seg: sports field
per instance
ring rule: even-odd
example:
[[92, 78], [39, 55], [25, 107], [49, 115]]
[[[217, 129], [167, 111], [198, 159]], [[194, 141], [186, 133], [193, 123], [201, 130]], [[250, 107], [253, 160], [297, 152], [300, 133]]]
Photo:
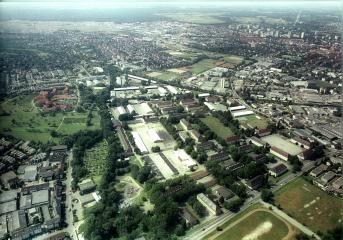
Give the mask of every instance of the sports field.
[[209, 59], [204, 59], [188, 67], [193, 74], [199, 74], [210, 69], [215, 67], [216, 66], [215, 64], [217, 60]]
[[274, 146], [292, 155], [296, 155], [302, 152], [303, 150], [301, 147], [291, 142], [286, 138], [282, 136], [277, 134], [272, 134], [274, 135], [269, 135], [262, 138], [263, 141], [268, 143], [270, 146]]
[[255, 115], [250, 115], [248, 116], [244, 116], [237, 118], [240, 123], [241, 124], [247, 127], [251, 128], [255, 128], [262, 129], [267, 128], [268, 124], [267, 120], [263, 117], [258, 116], [258, 117]]
[[[57, 143], [60, 139], [64, 135], [69, 135], [83, 129], [96, 129], [100, 128], [100, 119], [96, 111], [93, 111], [92, 126], [87, 127], [86, 124], [87, 113], [67, 112], [60, 112], [45, 114], [35, 107], [32, 101], [34, 95], [25, 95], [7, 99], [1, 103], [0, 112], [1, 112], [0, 119], [0, 133], [11, 135], [19, 139], [46, 142], [50, 140]], [[50, 133], [54, 130], [62, 135], [61, 137], [52, 138]]]
[[106, 142], [106, 141], [103, 140], [90, 149], [87, 149], [85, 155], [85, 165], [87, 169], [89, 172], [89, 177], [92, 177], [95, 183], [98, 185], [102, 175], [106, 168], [107, 164], [107, 159], [106, 161], [107, 155], [108, 146]]
[[206, 116], [206, 118], [202, 118], [201, 121], [205, 124], [216, 134], [221, 138], [226, 139], [226, 138], [234, 135], [234, 134], [231, 129], [225, 126], [216, 118], [211, 115], [210, 116]]
[[224, 240], [228, 239], [233, 240], [256, 240], [261, 239], [266, 240], [287, 239], [291, 239], [293, 232], [293, 227], [282, 219], [275, 215], [273, 212], [266, 209], [256, 209], [246, 214], [241, 218], [234, 222], [222, 231], [207, 239]]
[[275, 202], [276, 206], [280, 205], [284, 211], [294, 217], [294, 218], [314, 231], [326, 231], [340, 225], [342, 220], [342, 203], [340, 198], [330, 195], [308, 182], [303, 178], [299, 178], [294, 181], [286, 185], [275, 193]]

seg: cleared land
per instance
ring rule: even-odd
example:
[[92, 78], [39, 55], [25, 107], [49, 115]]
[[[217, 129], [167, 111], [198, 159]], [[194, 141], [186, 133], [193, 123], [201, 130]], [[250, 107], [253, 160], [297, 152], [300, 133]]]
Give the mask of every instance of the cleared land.
[[265, 137], [264, 137], [261, 139], [269, 144], [269, 145], [274, 146], [292, 155], [296, 155], [302, 152], [303, 150], [301, 147], [289, 141], [284, 137], [280, 135], [276, 134], [272, 134], [274, 135], [269, 135]]
[[89, 176], [92, 177], [96, 184], [98, 185], [100, 182], [102, 174], [105, 170], [107, 166], [107, 162], [106, 160], [108, 148], [106, 141], [101, 141], [100, 143], [96, 144], [93, 148], [86, 150], [85, 157], [85, 165], [87, 169], [89, 172]]
[[237, 118], [241, 124], [251, 128], [255, 128], [262, 129], [267, 128], [268, 124], [267, 120], [265, 118], [261, 117], [256, 117], [256, 115], [248, 115], [250, 116], [246, 116]]
[[340, 225], [342, 220], [342, 203], [340, 198], [329, 195], [317, 187], [308, 182], [303, 178], [299, 178], [288, 184], [275, 193], [275, 201], [276, 205], [280, 205], [284, 211], [294, 217], [294, 218], [314, 231], [326, 231]]
[[220, 137], [224, 139], [226, 139], [226, 138], [234, 135], [234, 134], [231, 129], [225, 126], [216, 118], [210, 115], [205, 118], [202, 118], [201, 121], [205, 124], [216, 134]]
[[45, 114], [35, 107], [32, 101], [34, 95], [25, 95], [5, 100], [1, 105], [0, 128], [1, 133], [10, 135], [23, 140], [46, 142], [50, 140], [57, 143], [60, 139], [60, 137], [54, 138], [51, 137], [50, 133], [54, 130], [63, 135], [70, 135], [80, 130], [89, 129], [100, 129], [100, 119], [96, 111], [93, 111], [92, 126], [86, 126], [87, 114], [89, 113], [65, 112], [60, 112]]

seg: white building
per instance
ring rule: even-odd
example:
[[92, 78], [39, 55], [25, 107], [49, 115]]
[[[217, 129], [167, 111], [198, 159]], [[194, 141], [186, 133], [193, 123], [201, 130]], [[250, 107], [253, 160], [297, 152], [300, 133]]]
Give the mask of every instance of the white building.
[[136, 145], [142, 154], [146, 154], [149, 153], [149, 152], [143, 141], [138, 132], [132, 132], [132, 135], [134, 139], [134, 141]]
[[148, 134], [154, 143], [161, 142], [162, 142], [162, 140], [158, 134], [155, 129], [148, 129]]

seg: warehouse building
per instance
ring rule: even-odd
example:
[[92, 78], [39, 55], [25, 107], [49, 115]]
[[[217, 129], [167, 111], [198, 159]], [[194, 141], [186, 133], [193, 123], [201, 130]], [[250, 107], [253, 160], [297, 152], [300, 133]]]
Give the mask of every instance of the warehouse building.
[[132, 135], [134, 139], [134, 141], [139, 150], [140, 150], [141, 154], [145, 154], [149, 153], [149, 152], [143, 141], [138, 132], [132, 132]]
[[252, 115], [254, 114], [254, 112], [250, 110], [245, 110], [247, 111], [238, 111], [232, 112], [232, 116], [234, 117], [238, 117]]

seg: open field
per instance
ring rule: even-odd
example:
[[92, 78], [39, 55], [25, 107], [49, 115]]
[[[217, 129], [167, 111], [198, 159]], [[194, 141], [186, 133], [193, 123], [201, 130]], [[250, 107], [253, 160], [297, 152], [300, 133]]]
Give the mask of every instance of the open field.
[[234, 134], [230, 128], [226, 127], [216, 118], [210, 115], [205, 118], [202, 118], [201, 121], [205, 124], [216, 134], [220, 137], [224, 139], [226, 139], [226, 138], [234, 135]]
[[186, 14], [182, 13], [166, 13], [162, 15], [176, 21], [193, 23], [204, 24], [216, 24], [223, 23], [225, 22], [218, 18], [209, 14], [204, 14], [190, 13]]
[[247, 24], [250, 23], [256, 23], [267, 22], [273, 24], [283, 24], [287, 23], [287, 21], [283, 19], [279, 18], [274, 18], [263, 16], [258, 16], [254, 17], [233, 17], [234, 20], [238, 22]]
[[161, 75], [163, 73], [157, 72], [152, 72], [145, 74], [150, 77], [157, 77]]
[[209, 239], [223, 240], [227, 239], [234, 240], [256, 240], [261, 239], [265, 240], [286, 239], [291, 239], [291, 235], [293, 235], [293, 227], [282, 219], [277, 216], [272, 213], [274, 212], [264, 209], [257, 209], [250, 212], [245, 215], [240, 219], [228, 226], [227, 228], [210, 238]]
[[234, 55], [226, 55], [228, 56], [224, 56], [223, 59], [225, 61], [229, 63], [237, 65], [238, 64], [242, 63], [243, 59], [244, 61], [243, 57], [236, 56]]
[[158, 78], [158, 79], [166, 81], [171, 80], [177, 77], [179, 74], [172, 72], [164, 71], [166, 72], [159, 72], [160, 74], [155, 77]]
[[119, 177], [118, 178], [118, 182], [115, 187], [117, 188], [115, 189], [121, 193], [123, 198], [123, 202], [121, 204], [124, 206], [128, 206], [134, 203], [138, 202], [139, 198], [140, 197], [143, 190], [142, 186], [137, 182], [130, 176], [126, 175]]
[[240, 123], [240, 124], [244, 125], [248, 127], [262, 129], [267, 128], [268, 124], [267, 120], [263, 117], [261, 117], [257, 118], [256, 115], [247, 115], [249, 116], [245, 116], [239, 117], [237, 118]]
[[[61, 138], [51, 138], [50, 132], [54, 130], [63, 135], [69, 135], [83, 129], [96, 129], [100, 128], [100, 120], [96, 111], [93, 112], [92, 126], [88, 127], [86, 125], [86, 121], [87, 113], [65, 112], [59, 112], [46, 114], [42, 114], [32, 103], [33, 95], [25, 95], [5, 100], [1, 105], [0, 128], [0, 133], [11, 135], [19, 139], [46, 142], [50, 140], [57, 143]], [[80, 121], [84, 118], [84, 122]]]
[[294, 217], [294, 218], [314, 231], [325, 231], [333, 228], [341, 224], [342, 218], [342, 203], [340, 198], [329, 195], [317, 187], [308, 182], [303, 178], [299, 178], [294, 181], [286, 185], [275, 193], [275, 201], [276, 205], [280, 205], [284, 211]]
[[89, 177], [92, 177], [96, 184], [98, 184], [101, 179], [101, 176], [105, 170], [107, 161], [106, 162], [108, 146], [106, 142], [106, 141], [103, 140], [92, 148], [91, 149], [87, 149], [85, 155], [85, 165], [87, 169], [89, 172]]
[[216, 66], [215, 63], [217, 60], [209, 59], [204, 59], [188, 67], [193, 74], [199, 74], [210, 69], [215, 67]]
[[276, 134], [272, 134], [274, 135], [269, 135], [262, 138], [262, 140], [268, 143], [269, 145], [274, 146], [292, 155], [296, 155], [302, 152], [303, 150], [301, 147], [289, 141], [284, 137], [280, 135]]

